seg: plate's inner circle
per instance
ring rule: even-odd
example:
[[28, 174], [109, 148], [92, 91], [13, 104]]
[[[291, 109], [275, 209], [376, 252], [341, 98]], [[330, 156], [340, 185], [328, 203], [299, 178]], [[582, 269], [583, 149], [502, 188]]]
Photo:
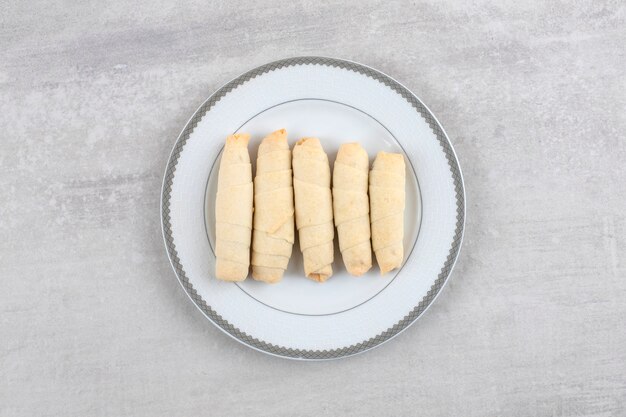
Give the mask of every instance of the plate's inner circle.
[[[254, 171], [258, 145], [264, 136], [273, 131], [282, 128], [287, 129], [291, 148], [302, 137], [312, 136], [319, 137], [329, 157], [331, 170], [340, 144], [348, 142], [359, 142], [368, 152], [371, 163], [379, 151], [404, 153], [402, 147], [387, 128], [376, 119], [359, 109], [338, 102], [312, 98], [303, 98], [282, 103], [264, 110], [242, 124], [238, 131], [251, 134], [250, 153]], [[397, 275], [398, 269], [381, 277], [373, 255], [374, 267], [362, 277], [352, 277], [346, 272], [338, 247], [338, 241], [335, 230], [335, 260], [333, 266], [334, 275], [326, 282], [321, 284], [308, 279], [304, 276], [302, 258], [296, 237], [291, 259], [282, 281], [273, 285], [255, 281], [250, 277], [241, 283], [233, 283], [254, 300], [271, 308], [292, 314], [305, 315], [332, 315], [357, 307], [381, 293]], [[405, 157], [407, 169], [404, 246], [405, 260], [410, 255], [418, 236], [421, 219], [421, 198], [417, 177], [409, 159]], [[207, 181], [204, 209], [207, 236], [212, 251], [209, 255], [214, 257], [215, 227], [215, 214], [214, 207], [219, 167], [219, 155], [215, 160]]]

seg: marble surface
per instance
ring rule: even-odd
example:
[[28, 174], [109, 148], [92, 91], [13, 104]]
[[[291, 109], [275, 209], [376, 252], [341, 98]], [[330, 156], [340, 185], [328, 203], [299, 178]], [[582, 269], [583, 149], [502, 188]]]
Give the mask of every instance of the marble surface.
[[[621, 416], [626, 415], [626, 139], [626, 9], [624, 1], [521, 2], [517, 1], [427, 2], [365, 1], [170, 2], [162, 1], [4, 2], [0, 7], [0, 140], [0, 237], [0, 416], [186, 416], [190, 415], [357, 416], [373, 415], [487, 416]], [[392, 75], [418, 94], [441, 120], [455, 146], [464, 171], [468, 202], [466, 239], [454, 276], [433, 307], [409, 330], [379, 349], [345, 360], [320, 363], [293, 362], [260, 354], [231, 340], [205, 320], [183, 293], [164, 254], [159, 217], [160, 184], [168, 154], [181, 127], [205, 97], [226, 81], [247, 69], [279, 58], [299, 55], [327, 55], [357, 60]]]

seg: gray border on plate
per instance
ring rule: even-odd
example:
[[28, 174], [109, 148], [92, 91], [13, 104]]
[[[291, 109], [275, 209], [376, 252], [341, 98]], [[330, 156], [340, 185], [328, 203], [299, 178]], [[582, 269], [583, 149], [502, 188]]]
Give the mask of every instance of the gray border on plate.
[[[161, 199], [161, 216], [162, 230], [167, 254], [176, 275], [185, 292], [196, 306], [213, 324], [236, 340], [259, 351], [281, 357], [293, 359], [315, 360], [334, 359], [355, 355], [376, 347], [398, 335], [416, 321], [433, 302], [447, 281], [458, 258], [463, 238], [466, 213], [465, 191], [463, 178], [456, 154], [446, 133], [434, 115], [420, 99], [396, 80], [381, 72], [359, 63], [341, 59], [311, 56], [283, 59], [260, 66], [245, 73], [226, 84], [209, 97], [196, 111], [187, 123], [176, 141], [169, 158], [163, 181]], [[328, 350], [306, 350], [289, 348], [265, 342], [239, 330], [213, 310], [197, 292], [187, 277], [179, 258], [173, 239], [170, 218], [170, 196], [177, 164], [183, 148], [201, 118], [223, 97], [235, 88], [260, 75], [279, 69], [297, 65], [321, 65], [334, 67], [356, 72], [367, 76], [387, 86], [408, 101], [426, 121], [437, 138], [446, 156], [453, 180], [456, 194], [456, 224], [454, 237], [446, 259], [437, 278], [425, 296], [419, 302], [416, 307], [395, 324], [383, 332], [369, 339], [350, 346]]]

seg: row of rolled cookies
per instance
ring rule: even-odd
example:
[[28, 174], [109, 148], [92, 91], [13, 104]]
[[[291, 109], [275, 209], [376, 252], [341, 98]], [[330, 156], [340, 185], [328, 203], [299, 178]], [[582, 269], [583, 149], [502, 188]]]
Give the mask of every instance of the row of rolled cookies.
[[[401, 154], [378, 153], [370, 173], [368, 155], [358, 143], [345, 144], [340, 147], [334, 166], [332, 192], [328, 157], [317, 138], [304, 138], [297, 142], [291, 156], [285, 129], [280, 129], [263, 139], [258, 151], [257, 170], [253, 188], [250, 163], [247, 149], [249, 136], [244, 134], [234, 135], [227, 138], [220, 168], [216, 201], [216, 275], [220, 280], [239, 281], [246, 279], [251, 262], [253, 279], [272, 283], [280, 281], [289, 262], [294, 241], [294, 217], [298, 232], [306, 277], [322, 283], [332, 275], [334, 229], [333, 220], [338, 232], [339, 245], [346, 268], [350, 274], [360, 276], [372, 267], [372, 246], [383, 274], [401, 265], [403, 258], [404, 174], [404, 160]], [[251, 261], [249, 254], [252, 245]]]

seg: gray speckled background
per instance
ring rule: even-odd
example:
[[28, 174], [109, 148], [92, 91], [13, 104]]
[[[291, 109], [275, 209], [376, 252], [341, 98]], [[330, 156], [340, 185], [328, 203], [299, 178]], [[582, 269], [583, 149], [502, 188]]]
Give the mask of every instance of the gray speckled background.
[[[0, 416], [113, 416], [265, 415], [286, 416], [380, 415], [481, 416], [625, 416], [626, 412], [626, 85], [626, 7], [622, 1], [529, 2], [509, 1], [439, 2], [355, 1], [319, 4], [309, 0], [294, 2], [187, 4], [160, 0], [138, 2], [4, 2], [0, 7], [0, 193]], [[417, 93], [439, 117], [455, 146], [466, 178], [468, 215], [465, 244], [454, 277], [435, 304], [411, 329], [379, 349], [350, 359], [321, 363], [298, 363], [262, 355], [231, 340], [207, 322], [185, 296], [168, 264], [163, 247], [158, 212], [161, 178], [170, 149], [183, 124], [208, 94], [240, 72], [272, 60], [295, 55], [323, 55], [350, 58], [389, 73]]]

